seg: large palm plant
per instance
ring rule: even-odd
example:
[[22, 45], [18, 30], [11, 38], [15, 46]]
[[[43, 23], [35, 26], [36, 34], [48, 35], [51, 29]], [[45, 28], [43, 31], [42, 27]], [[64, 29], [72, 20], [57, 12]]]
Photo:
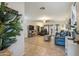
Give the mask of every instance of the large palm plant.
[[6, 5], [5, 7], [5, 3], [3, 2], [2, 1], [0, 8], [0, 50], [2, 50], [8, 47], [13, 43], [16, 42], [16, 36], [19, 35], [20, 35], [20, 31], [23, 30], [21, 28], [21, 24], [19, 20], [21, 15], [17, 13], [19, 12], [14, 10], [10, 8], [9, 9]]

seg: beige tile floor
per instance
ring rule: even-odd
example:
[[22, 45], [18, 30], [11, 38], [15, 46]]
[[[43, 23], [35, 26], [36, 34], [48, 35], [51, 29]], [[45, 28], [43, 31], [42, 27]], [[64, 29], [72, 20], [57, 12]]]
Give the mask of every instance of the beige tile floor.
[[24, 56], [64, 56], [65, 54], [64, 49], [65, 51], [64, 47], [60, 46], [57, 46], [55, 45], [53, 40], [46, 42], [48, 41], [44, 41], [44, 37], [42, 36], [36, 36], [31, 38], [25, 39], [25, 52]]

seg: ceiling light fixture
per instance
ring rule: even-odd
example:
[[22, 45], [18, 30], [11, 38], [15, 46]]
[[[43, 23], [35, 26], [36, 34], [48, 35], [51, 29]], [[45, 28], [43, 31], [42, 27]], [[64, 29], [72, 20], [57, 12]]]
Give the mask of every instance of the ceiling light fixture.
[[41, 10], [45, 10], [45, 7], [40, 7]]

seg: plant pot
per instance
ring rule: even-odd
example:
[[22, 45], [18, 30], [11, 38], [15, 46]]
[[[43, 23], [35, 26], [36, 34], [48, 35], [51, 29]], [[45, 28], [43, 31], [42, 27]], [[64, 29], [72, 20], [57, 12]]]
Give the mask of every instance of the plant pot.
[[0, 56], [11, 56], [11, 51], [10, 53], [9, 49], [5, 49], [0, 51]]

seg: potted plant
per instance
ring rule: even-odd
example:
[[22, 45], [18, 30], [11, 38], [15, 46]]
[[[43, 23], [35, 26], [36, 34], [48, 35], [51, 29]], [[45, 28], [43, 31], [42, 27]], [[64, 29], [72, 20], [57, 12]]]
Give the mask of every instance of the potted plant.
[[18, 12], [18, 11], [12, 9], [4, 5], [6, 4], [3, 2], [2, 1], [0, 8], [0, 51], [2, 51], [9, 47], [10, 46], [15, 42], [17, 41], [16, 38], [17, 35], [21, 35], [20, 34], [21, 29], [22, 31], [21, 24], [20, 20], [19, 20], [21, 16]]

